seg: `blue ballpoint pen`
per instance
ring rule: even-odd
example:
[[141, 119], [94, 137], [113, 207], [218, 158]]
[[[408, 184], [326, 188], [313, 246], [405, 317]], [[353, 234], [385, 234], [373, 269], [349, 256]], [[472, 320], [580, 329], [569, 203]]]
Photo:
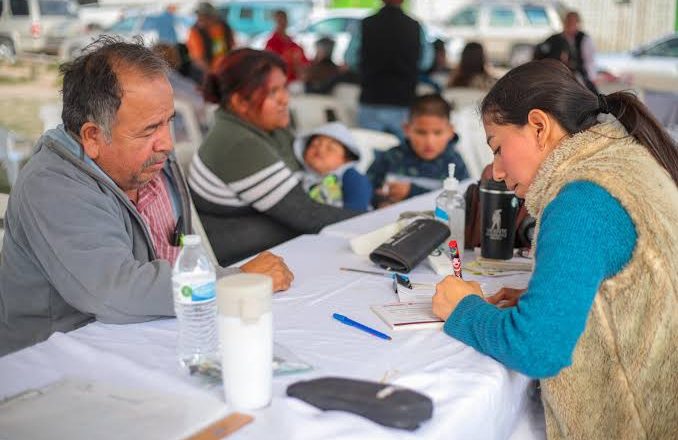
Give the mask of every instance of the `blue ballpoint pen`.
[[333, 313], [333, 318], [339, 321], [344, 324], [351, 326], [383, 339], [388, 340], [393, 339], [388, 335], [371, 328], [355, 321], [343, 315], [337, 313]]

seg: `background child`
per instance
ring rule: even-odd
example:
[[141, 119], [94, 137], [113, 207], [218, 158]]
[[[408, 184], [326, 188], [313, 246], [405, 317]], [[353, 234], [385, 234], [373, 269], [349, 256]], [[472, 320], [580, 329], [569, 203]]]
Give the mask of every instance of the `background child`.
[[410, 197], [441, 188], [443, 179], [448, 176], [448, 163], [455, 163], [455, 176], [459, 181], [468, 178], [468, 171], [462, 158], [455, 148], [459, 138], [450, 122], [451, 105], [438, 94], [431, 94], [417, 97], [410, 108], [409, 120], [403, 126], [406, 139], [402, 144], [384, 152], [376, 152], [375, 160], [366, 173], [375, 191], [374, 206], [383, 206], [394, 203]]
[[342, 123], [334, 122], [322, 126], [295, 140], [294, 149], [297, 156], [305, 165], [306, 171], [302, 173], [303, 188], [308, 192], [311, 198], [321, 203], [342, 207], [358, 211], [366, 211], [369, 207], [372, 194], [372, 187], [367, 177], [356, 170], [355, 166], [360, 157], [360, 150], [349, 130]]

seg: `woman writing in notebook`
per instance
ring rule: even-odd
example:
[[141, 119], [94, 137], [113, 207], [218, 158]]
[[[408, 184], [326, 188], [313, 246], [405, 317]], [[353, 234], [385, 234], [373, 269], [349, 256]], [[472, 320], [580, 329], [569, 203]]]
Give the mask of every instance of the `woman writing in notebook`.
[[[489, 146], [494, 153], [493, 178], [504, 181], [520, 197], [524, 197], [529, 213], [537, 219], [535, 270], [525, 292], [505, 291], [485, 301], [478, 284], [449, 276], [437, 285], [432, 311], [446, 321], [443, 331], [519, 372], [541, 380], [548, 438], [671, 438], [678, 430], [674, 399], [678, 392], [678, 358], [675, 354], [677, 334], [678, 256], [678, 155], [676, 144], [634, 95], [624, 92], [596, 96], [577, 81], [563, 64], [548, 60], [528, 63], [513, 70], [497, 82], [482, 102], [481, 112]], [[499, 309], [497, 302], [513, 298], [512, 306]]]

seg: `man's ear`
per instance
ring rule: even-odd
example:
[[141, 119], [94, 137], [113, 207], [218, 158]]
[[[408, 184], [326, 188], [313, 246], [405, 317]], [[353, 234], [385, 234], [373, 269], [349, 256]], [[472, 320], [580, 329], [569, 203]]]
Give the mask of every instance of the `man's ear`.
[[85, 154], [93, 160], [97, 159], [100, 153], [100, 148], [107, 143], [102, 129], [95, 123], [88, 121], [81, 126], [80, 133], [80, 138]]

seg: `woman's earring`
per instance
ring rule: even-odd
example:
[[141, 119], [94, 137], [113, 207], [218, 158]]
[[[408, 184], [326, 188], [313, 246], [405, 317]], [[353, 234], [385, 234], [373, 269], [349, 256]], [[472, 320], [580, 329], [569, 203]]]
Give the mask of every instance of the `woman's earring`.
[[544, 147], [540, 141], [541, 134], [541, 130], [538, 129], [536, 135], [536, 142], [538, 146], [539, 150], [543, 150], [544, 148]]

